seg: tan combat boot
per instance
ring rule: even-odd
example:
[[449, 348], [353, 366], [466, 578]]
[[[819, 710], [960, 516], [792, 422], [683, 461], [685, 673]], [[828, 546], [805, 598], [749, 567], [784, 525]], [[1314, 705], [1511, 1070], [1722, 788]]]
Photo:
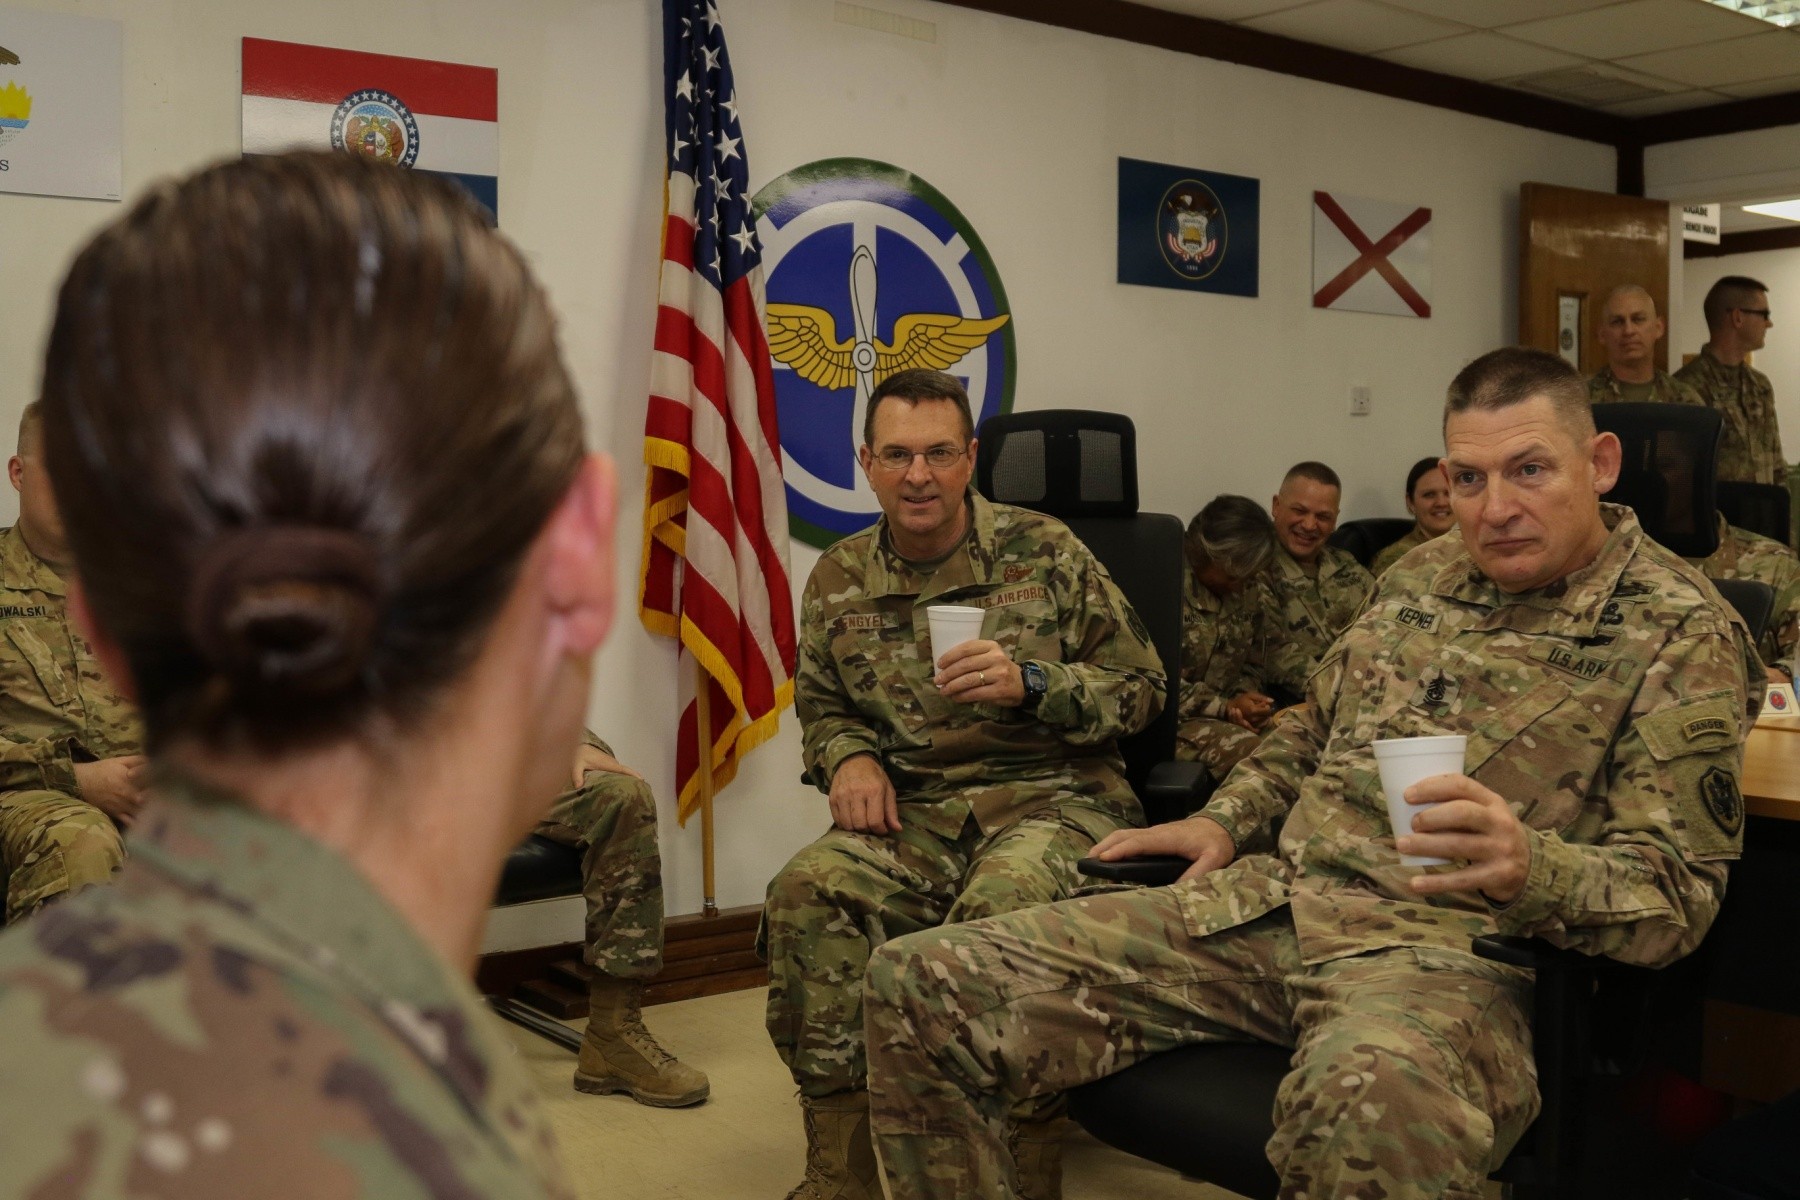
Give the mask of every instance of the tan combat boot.
[[1019, 1197], [1023, 1200], [1062, 1200], [1062, 1145], [1070, 1124], [1065, 1118], [1037, 1121], [1020, 1121], [1013, 1125], [1009, 1143], [1015, 1163]]
[[710, 1083], [704, 1074], [679, 1062], [658, 1044], [644, 1025], [640, 1009], [642, 984], [598, 974], [590, 983], [590, 1012], [573, 1084], [577, 1091], [595, 1094], [626, 1092], [639, 1103], [660, 1107], [683, 1107], [706, 1100]]
[[807, 1165], [803, 1182], [787, 1195], [786, 1200], [882, 1200], [883, 1192], [879, 1181], [869, 1119], [869, 1098], [866, 1091], [853, 1091], [822, 1098], [801, 1097], [807, 1137]]

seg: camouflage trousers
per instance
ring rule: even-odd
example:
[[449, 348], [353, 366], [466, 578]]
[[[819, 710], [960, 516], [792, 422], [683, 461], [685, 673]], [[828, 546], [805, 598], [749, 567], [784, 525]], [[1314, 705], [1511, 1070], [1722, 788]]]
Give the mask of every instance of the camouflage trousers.
[[591, 771], [584, 786], [560, 795], [535, 833], [582, 851], [583, 892], [586, 910], [584, 960], [599, 971], [612, 977], [644, 979], [656, 975], [662, 964], [664, 913], [654, 794], [646, 783], [628, 774]]
[[1221, 782], [1239, 762], [1253, 751], [1261, 741], [1261, 735], [1225, 720], [1206, 718], [1197, 718], [1181, 723], [1178, 730], [1177, 759], [1185, 761], [1196, 761], [1206, 766], [1215, 784]]
[[1528, 1020], [1530, 986], [1526, 974], [1459, 953], [1407, 948], [1306, 965], [1286, 906], [1210, 935], [1176, 895], [1181, 886], [1096, 894], [971, 925], [917, 934], [883, 946], [868, 967], [866, 1000], [872, 1123], [893, 1200], [997, 1200], [1018, 1195], [1006, 1138], [1008, 1112], [1024, 1098], [1048, 1095], [1112, 1074], [1156, 1053], [1199, 1042], [1260, 1040], [1294, 1048], [1292, 1069], [1278, 1093], [1268, 1157], [1281, 1176], [1281, 1197], [1476, 1198], [1484, 1180], [1533, 1119], [1538, 1102]]
[[888, 837], [834, 828], [796, 854], [770, 884], [756, 948], [771, 968], [765, 1023], [777, 1051], [804, 1096], [820, 1097], [865, 1086], [862, 998], [863, 973], [872, 951], [893, 937], [942, 925], [1021, 909], [1071, 895], [1077, 886], [1076, 864], [1099, 838], [1128, 822], [1087, 807], [1064, 805], [1039, 811], [987, 836], [971, 818], [955, 838], [945, 838], [906, 820], [909, 803], [901, 803], [902, 831]]
[[0, 793], [0, 877], [5, 883], [5, 920], [10, 923], [23, 918], [47, 901], [94, 884], [105, 883], [123, 863], [125, 857], [120, 831], [109, 816], [88, 802], [53, 790], [25, 790]]

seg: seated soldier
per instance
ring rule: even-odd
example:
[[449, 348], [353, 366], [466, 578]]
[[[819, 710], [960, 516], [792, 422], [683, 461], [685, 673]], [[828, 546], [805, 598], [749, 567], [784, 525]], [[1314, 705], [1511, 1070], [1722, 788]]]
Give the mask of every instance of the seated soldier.
[[[866, 411], [860, 463], [884, 513], [874, 528], [835, 543], [816, 564], [804, 589], [796, 696], [807, 776], [828, 798], [834, 828], [797, 853], [770, 884], [759, 945], [770, 966], [767, 1029], [800, 1090], [808, 1143], [807, 1173], [789, 1200], [858, 1200], [881, 1196], [869, 1134], [861, 1001], [863, 968], [875, 947], [902, 933], [1018, 909], [1069, 896], [1078, 883], [1075, 865], [1104, 835], [1142, 823], [1141, 807], [1125, 780], [1117, 739], [1144, 728], [1164, 704], [1166, 678], [1148, 632], [1100, 562], [1062, 523], [1042, 514], [986, 500], [970, 488], [976, 445], [967, 393], [954, 376], [915, 368], [878, 383]], [[1029, 1194], [1054, 1193], [1061, 1160], [1054, 1122], [1039, 1116], [1021, 1136]], [[939, 603], [987, 609], [981, 637], [948, 648], [931, 645], [926, 608]]]
[[574, 1081], [576, 1090], [597, 1095], [625, 1091], [640, 1103], [660, 1107], [680, 1107], [698, 1103], [710, 1094], [706, 1075], [679, 1062], [659, 1045], [643, 1023], [640, 1009], [644, 983], [662, 968], [664, 921], [655, 799], [641, 775], [618, 761], [607, 744], [589, 732], [575, 762], [573, 788], [556, 798], [536, 834], [581, 850], [586, 929], [583, 958], [596, 971], [589, 983], [589, 1015]]
[[1303, 694], [1306, 679], [1324, 652], [1365, 606], [1374, 578], [1350, 553], [1327, 545], [1340, 513], [1341, 480], [1328, 465], [1310, 461], [1297, 464], [1289, 470], [1270, 506], [1280, 546], [1267, 573], [1265, 636], [1257, 671], [1265, 689], [1282, 704], [1296, 703]]
[[1425, 457], [1414, 463], [1408, 474], [1405, 503], [1409, 514], [1415, 516], [1415, 526], [1411, 531], [1379, 552], [1372, 562], [1371, 573], [1378, 579], [1395, 563], [1413, 548], [1450, 531], [1455, 525], [1454, 511], [1451, 505], [1449, 484], [1438, 457]]
[[134, 708], [103, 675], [88, 643], [67, 618], [65, 579], [73, 562], [43, 460], [40, 409], [35, 402], [25, 408], [8, 474], [19, 495], [19, 521], [0, 537], [0, 737], [0, 874], [5, 882], [5, 921], [14, 923], [46, 902], [108, 880], [124, 861], [120, 829], [130, 826], [143, 800], [146, 769], [142, 732]]
[[1185, 542], [1190, 569], [1185, 582], [1178, 759], [1202, 762], [1217, 783], [1256, 745], [1272, 713], [1272, 701], [1260, 688], [1250, 669], [1262, 607], [1256, 587], [1247, 586], [1266, 566], [1274, 554], [1275, 534], [1271, 519], [1253, 500], [1237, 495], [1220, 495], [1206, 505], [1188, 525]]
[[[1107, 839], [1098, 855], [1181, 854], [1193, 863], [1176, 885], [1109, 892], [888, 941], [869, 962], [865, 992], [872, 1119], [893, 1200], [1016, 1196], [1004, 1119], [1015, 1104], [1101, 1078], [1163, 1051], [1208, 1040], [1258, 1040], [1295, 1048], [1267, 1149], [1285, 1197], [1474, 1198], [1537, 1112], [1528, 972], [1475, 957], [1470, 939], [1496, 931], [1658, 967], [1694, 949], [1719, 910], [1729, 863], [1740, 854], [1744, 807], [1737, 780], [1747, 726], [1756, 711], [1747, 631], [1696, 571], [1645, 536], [1631, 511], [1599, 502], [1619, 473], [1620, 442], [1595, 430], [1581, 377], [1556, 355], [1510, 347], [1476, 359], [1451, 384], [1445, 414], [1446, 458], [1462, 536], [1436, 539], [1397, 566], [1309, 682], [1308, 703], [1287, 713], [1198, 815]], [[1371, 751], [1374, 739], [1466, 734], [1465, 773], [1427, 777], [1404, 794], [1420, 810], [1396, 839]], [[1282, 818], [1278, 855], [1237, 854], [1247, 833]], [[1450, 858], [1447, 868], [1405, 867], [1400, 854]]]
[[1748, 579], [1768, 584], [1775, 592], [1774, 605], [1765, 632], [1757, 648], [1765, 666], [1769, 683], [1792, 682], [1796, 651], [1800, 649], [1800, 561], [1788, 546], [1729, 524], [1721, 513], [1717, 518], [1721, 538], [1717, 549], [1709, 558], [1688, 560], [1710, 579]]

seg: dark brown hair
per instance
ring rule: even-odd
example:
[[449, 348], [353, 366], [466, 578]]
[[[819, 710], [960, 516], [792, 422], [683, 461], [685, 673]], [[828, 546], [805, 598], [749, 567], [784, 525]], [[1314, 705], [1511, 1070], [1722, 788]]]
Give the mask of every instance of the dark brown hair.
[[912, 405], [927, 400], [949, 400], [956, 405], [962, 418], [965, 443], [974, 437], [974, 427], [969, 397], [961, 381], [948, 373], [922, 368], [913, 368], [894, 373], [875, 386], [866, 409], [862, 444], [874, 449], [874, 430], [876, 413], [882, 401], [890, 397], [901, 399]]
[[1493, 350], [1466, 365], [1452, 381], [1446, 396], [1445, 423], [1452, 414], [1473, 410], [1494, 411], [1542, 397], [1548, 400], [1570, 432], [1578, 437], [1593, 437], [1595, 429], [1586, 383], [1576, 369], [1558, 355], [1521, 345]]
[[1333, 469], [1324, 463], [1316, 461], [1303, 461], [1289, 468], [1282, 480], [1282, 487], [1295, 478], [1303, 478], [1342, 491], [1341, 479]]
[[81, 251], [62, 286], [47, 353], [43, 398], [47, 462], [94, 617], [128, 656], [152, 745], [179, 734], [273, 752], [351, 734], [379, 715], [406, 726], [425, 716], [436, 693], [468, 665], [515, 578], [525, 551], [572, 482], [584, 451], [580, 419], [546, 299], [517, 249], [487, 226], [482, 211], [455, 185], [348, 154], [249, 156], [155, 188]]
[[1410, 469], [1407, 478], [1405, 493], [1405, 499], [1409, 501], [1414, 500], [1414, 491], [1420, 479], [1430, 472], [1439, 468], [1442, 460], [1434, 455], [1419, 459]]

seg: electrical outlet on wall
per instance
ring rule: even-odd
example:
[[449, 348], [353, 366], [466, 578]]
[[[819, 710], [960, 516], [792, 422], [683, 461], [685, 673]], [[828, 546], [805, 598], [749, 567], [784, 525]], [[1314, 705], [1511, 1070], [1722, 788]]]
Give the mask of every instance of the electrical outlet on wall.
[[1372, 408], [1372, 390], [1370, 386], [1365, 384], [1353, 384], [1350, 390], [1350, 413], [1354, 416], [1363, 416], [1370, 415]]

